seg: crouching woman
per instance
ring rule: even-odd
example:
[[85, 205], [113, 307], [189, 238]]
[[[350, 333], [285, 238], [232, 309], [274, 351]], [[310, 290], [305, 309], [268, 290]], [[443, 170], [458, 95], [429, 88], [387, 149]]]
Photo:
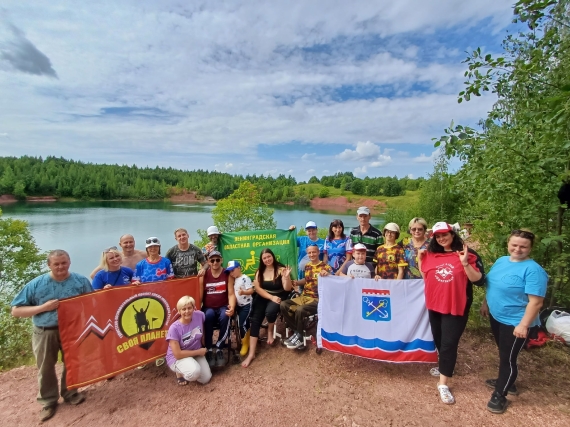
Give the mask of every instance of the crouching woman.
[[212, 376], [210, 368], [205, 358], [206, 350], [204, 346], [204, 328], [205, 314], [195, 308], [195, 300], [189, 296], [184, 296], [177, 302], [177, 309], [181, 317], [170, 326], [166, 338], [168, 345], [166, 356], [166, 361], [170, 369], [175, 372], [177, 379], [177, 383], [182, 386], [187, 385], [191, 381], [197, 381], [202, 384], [208, 383]]

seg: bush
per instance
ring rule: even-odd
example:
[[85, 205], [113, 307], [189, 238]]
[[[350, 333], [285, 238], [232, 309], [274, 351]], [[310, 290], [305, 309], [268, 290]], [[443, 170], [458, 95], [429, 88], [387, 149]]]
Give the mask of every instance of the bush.
[[10, 313], [11, 309], [10, 304], [14, 297], [24, 286], [28, 282], [43, 272], [42, 268], [45, 261], [45, 255], [40, 252], [29, 230], [27, 222], [19, 220], [0, 218], [0, 369], [10, 368], [29, 361], [32, 357], [31, 340], [31, 319], [13, 318]]

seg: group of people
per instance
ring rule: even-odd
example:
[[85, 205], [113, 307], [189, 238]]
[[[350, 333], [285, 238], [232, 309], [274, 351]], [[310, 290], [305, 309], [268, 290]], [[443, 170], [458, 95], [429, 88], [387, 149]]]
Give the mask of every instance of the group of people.
[[[119, 239], [120, 252], [116, 246], [102, 251], [100, 266], [92, 272], [93, 281], [69, 271], [70, 257], [62, 249], [50, 252], [47, 259], [50, 272], [29, 282], [12, 301], [12, 314], [17, 317], [32, 317], [34, 328], [32, 344], [38, 367], [40, 418], [43, 422], [54, 415], [60, 393], [66, 403], [78, 404], [84, 401], [84, 395], [74, 390], [67, 390], [65, 382], [65, 363], [59, 392], [55, 367], [61, 346], [58, 327], [57, 309], [60, 299], [115, 286], [153, 282], [179, 277], [199, 276], [201, 308], [191, 296], [182, 297], [176, 305], [180, 316], [170, 327], [166, 337], [168, 344], [165, 360], [180, 386], [192, 381], [208, 383], [212, 375], [211, 368], [224, 366], [226, 362], [223, 350], [230, 332], [230, 320], [235, 313], [242, 344], [240, 352], [243, 367], [247, 367], [254, 361], [262, 325], [267, 322], [267, 344], [272, 345], [275, 339], [273, 326], [280, 313], [293, 334], [282, 343], [291, 350], [303, 347], [303, 327], [306, 317], [316, 314], [318, 305], [318, 277], [331, 274], [379, 280], [424, 279], [426, 306], [440, 364], [429, 372], [440, 378], [437, 387], [442, 403], [451, 404], [455, 402], [448, 382], [454, 373], [459, 342], [466, 325], [473, 297], [473, 285], [488, 287], [481, 314], [490, 318], [492, 332], [499, 350], [499, 370], [497, 378], [485, 381], [494, 390], [486, 408], [494, 413], [503, 413], [507, 406], [507, 393], [516, 394], [517, 357], [533, 328], [538, 325], [538, 313], [545, 295], [548, 277], [543, 269], [529, 257], [536, 237], [528, 230], [514, 230], [508, 238], [508, 256], [499, 258], [486, 276], [480, 256], [465, 245], [457, 230], [445, 222], [435, 223], [429, 235], [427, 221], [414, 217], [408, 224], [408, 238], [400, 240], [400, 227], [394, 223], [387, 223], [381, 231], [370, 224], [371, 214], [367, 206], [357, 209], [358, 224], [346, 235], [343, 222], [335, 219], [330, 225], [327, 239], [319, 239], [316, 222], [310, 221], [305, 226], [307, 235], [298, 237], [298, 276], [293, 277], [291, 267], [281, 264], [270, 248], [263, 249], [253, 281], [243, 273], [239, 261], [230, 259], [226, 266], [217, 245], [221, 234], [215, 226], [207, 228], [209, 243], [203, 248], [190, 244], [187, 230], [180, 228], [173, 232], [177, 243], [161, 257], [161, 242], [154, 236], [145, 240], [145, 252], [136, 250], [133, 235], [124, 235]], [[214, 326], [220, 329], [214, 344]]]

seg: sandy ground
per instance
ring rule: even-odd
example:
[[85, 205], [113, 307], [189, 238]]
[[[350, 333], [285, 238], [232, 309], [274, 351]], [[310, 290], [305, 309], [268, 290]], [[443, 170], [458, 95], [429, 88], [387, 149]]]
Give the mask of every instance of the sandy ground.
[[[152, 366], [123, 374], [111, 381], [104, 381], [84, 388], [88, 400], [76, 407], [60, 403], [55, 417], [43, 424], [50, 426], [160, 426], [168, 424], [190, 426], [349, 426], [549, 426], [570, 426], [570, 350], [558, 344], [522, 353], [520, 359], [521, 372], [518, 383], [521, 394], [517, 397], [509, 397], [510, 405], [505, 415], [493, 415], [484, 409], [491, 392], [484, 384], [484, 379], [496, 376], [497, 352], [488, 335], [466, 333], [463, 338], [452, 388], [457, 404], [450, 406], [441, 403], [436, 388], [437, 379], [428, 374], [433, 365], [417, 364], [388, 364], [325, 351], [317, 355], [312, 344], [306, 352], [290, 351], [276, 342], [272, 348], [261, 342], [257, 357], [248, 369], [233, 364], [215, 373], [210, 383], [204, 386], [193, 384], [183, 387], [176, 385], [173, 373], [165, 367]], [[4, 426], [37, 426], [40, 406], [36, 402], [36, 368], [22, 367], [0, 374], [0, 415]]]

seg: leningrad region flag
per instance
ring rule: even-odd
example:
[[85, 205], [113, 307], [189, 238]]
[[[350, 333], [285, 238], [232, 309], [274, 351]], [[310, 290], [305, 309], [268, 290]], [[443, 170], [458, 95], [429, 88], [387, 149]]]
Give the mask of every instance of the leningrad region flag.
[[331, 276], [319, 277], [318, 285], [319, 293], [317, 339], [319, 347], [334, 351], [372, 359], [398, 363], [409, 362], [437, 362], [438, 358], [430, 327], [425, 301], [423, 280], [379, 280]]

